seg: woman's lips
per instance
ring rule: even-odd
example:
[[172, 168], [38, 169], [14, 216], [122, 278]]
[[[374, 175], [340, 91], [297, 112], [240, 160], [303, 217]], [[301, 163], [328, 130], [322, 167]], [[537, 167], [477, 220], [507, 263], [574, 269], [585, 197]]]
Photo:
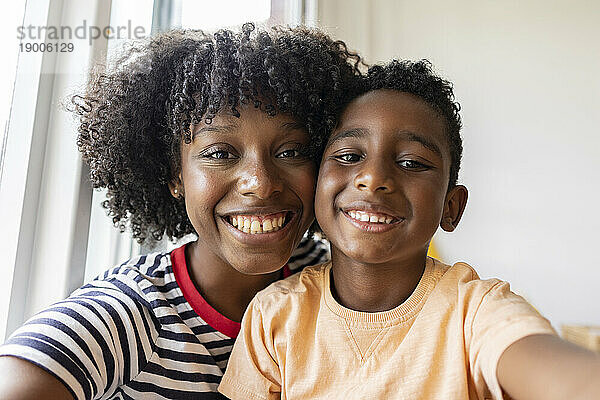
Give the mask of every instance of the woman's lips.
[[[289, 211], [274, 213], [266, 215], [238, 214], [232, 214], [221, 218], [224, 224], [232, 235], [239, 241], [251, 245], [266, 244], [284, 239], [288, 234], [290, 228], [298, 217], [298, 213]], [[234, 226], [233, 221], [234, 217], [238, 226]], [[269, 231], [269, 224], [272, 226]]]
[[232, 226], [245, 233], [256, 234], [261, 234], [279, 230], [285, 225], [288, 212], [281, 212], [277, 213], [273, 213], [268, 215], [254, 215], [242, 214], [230, 215], [226, 217], [227, 222], [231, 224]]

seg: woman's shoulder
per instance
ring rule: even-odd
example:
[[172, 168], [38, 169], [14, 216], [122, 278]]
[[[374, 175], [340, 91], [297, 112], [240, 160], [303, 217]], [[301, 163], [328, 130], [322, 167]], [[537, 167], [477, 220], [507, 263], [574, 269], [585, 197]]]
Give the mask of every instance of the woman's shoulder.
[[67, 300], [83, 298], [93, 298], [109, 296], [120, 301], [133, 301], [151, 310], [156, 300], [166, 300], [178, 285], [174, 273], [171, 252], [165, 251], [159, 251], [135, 256], [122, 263], [106, 270], [73, 292]]
[[308, 266], [322, 264], [330, 260], [329, 242], [325, 239], [319, 236], [306, 234], [302, 239], [300, 243], [294, 251], [287, 264], [287, 266], [292, 273], [299, 271]]
[[109, 268], [94, 278], [93, 280], [105, 280], [120, 276], [129, 276], [131, 277], [139, 275], [150, 277], [162, 276], [172, 267], [171, 252], [163, 251], [158, 251], [158, 252], [136, 255], [119, 264]]

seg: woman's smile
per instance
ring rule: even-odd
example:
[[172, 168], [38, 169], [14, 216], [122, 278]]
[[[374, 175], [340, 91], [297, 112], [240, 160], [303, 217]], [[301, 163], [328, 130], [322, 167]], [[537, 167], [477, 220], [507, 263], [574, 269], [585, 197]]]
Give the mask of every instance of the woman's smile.
[[293, 228], [297, 218], [298, 213], [290, 212], [284, 212], [265, 215], [239, 215], [232, 217], [220, 218], [235, 239], [242, 243], [250, 245], [265, 245], [272, 244], [276, 247], [280, 241], [284, 240]]

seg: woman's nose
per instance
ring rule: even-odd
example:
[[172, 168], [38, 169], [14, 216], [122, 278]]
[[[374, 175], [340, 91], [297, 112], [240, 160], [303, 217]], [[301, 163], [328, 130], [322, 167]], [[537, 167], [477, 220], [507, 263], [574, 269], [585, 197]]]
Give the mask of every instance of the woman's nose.
[[364, 190], [374, 192], [393, 192], [395, 188], [393, 175], [394, 171], [392, 166], [386, 165], [380, 160], [366, 160], [357, 174], [354, 179], [354, 186], [359, 190]]
[[276, 194], [281, 193], [283, 189], [283, 185], [277, 170], [271, 163], [262, 161], [256, 161], [246, 165], [238, 181], [238, 192], [244, 196], [255, 197], [261, 199], [267, 199]]

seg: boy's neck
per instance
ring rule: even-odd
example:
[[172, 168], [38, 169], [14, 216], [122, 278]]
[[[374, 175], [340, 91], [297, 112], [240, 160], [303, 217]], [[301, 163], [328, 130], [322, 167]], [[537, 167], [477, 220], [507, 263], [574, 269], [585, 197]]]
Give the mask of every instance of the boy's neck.
[[398, 306], [408, 299], [417, 286], [422, 276], [426, 262], [426, 252], [406, 259], [400, 259], [378, 264], [363, 263], [349, 258], [332, 246], [332, 259], [331, 292], [335, 299], [343, 306], [353, 310], [365, 312], [378, 312], [390, 310]]

